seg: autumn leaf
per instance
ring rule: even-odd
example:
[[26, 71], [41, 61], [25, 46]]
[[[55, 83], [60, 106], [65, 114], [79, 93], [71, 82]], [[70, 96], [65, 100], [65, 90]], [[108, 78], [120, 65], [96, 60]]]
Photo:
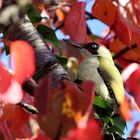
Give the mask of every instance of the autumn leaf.
[[0, 83], [1, 81], [0, 88], [0, 101], [6, 103], [11, 103], [15, 104], [20, 102], [22, 100], [22, 96], [23, 96], [21, 87], [19, 83], [14, 79], [13, 80], [13, 75], [11, 74], [10, 73], [6, 67], [4, 67], [1, 63], [0, 65]]
[[132, 62], [140, 62], [139, 48], [140, 50], [139, 46], [136, 45], [138, 44], [132, 44], [131, 49], [128, 45], [127, 47], [122, 41], [121, 42], [119, 38], [115, 38], [115, 39], [109, 41], [108, 45], [110, 50], [114, 53], [114, 55], [119, 53], [120, 52], [125, 49], [126, 49], [128, 50], [117, 58], [118, 62], [123, 66], [126, 66]]
[[3, 116], [5, 120], [7, 123], [10, 130], [15, 137], [22, 138], [30, 137], [32, 135], [31, 132], [30, 128], [28, 124], [29, 116], [30, 114], [24, 110], [19, 106], [11, 104], [6, 104], [4, 107], [4, 112]]
[[132, 39], [132, 33], [129, 27], [126, 25], [125, 20], [123, 16], [120, 12], [118, 8], [116, 15], [115, 22], [113, 28], [114, 26], [113, 30], [114, 28], [115, 33], [119, 38], [122, 42], [128, 46], [130, 46]]
[[132, 130], [130, 135], [131, 137], [135, 137], [138, 132], [138, 129], [140, 125], [140, 121], [136, 121], [138, 122], [135, 122], [133, 130]]
[[78, 128], [70, 131], [69, 133], [68, 131], [68, 134], [66, 138], [62, 138], [61, 140], [94, 140], [92, 139], [99, 140], [103, 140], [103, 136], [101, 130], [100, 124], [95, 120], [91, 120], [87, 123], [86, 127], [82, 128]]
[[[47, 75], [49, 76], [45, 77], [41, 80], [37, 89], [35, 92], [36, 106], [39, 112], [39, 122], [40, 126], [46, 133], [46, 134], [52, 138], [56, 138], [57, 131], [61, 130], [60, 136], [64, 136], [71, 128], [75, 128], [76, 127], [76, 123], [80, 122], [84, 117], [85, 115], [85, 120], [87, 120], [89, 114], [92, 106], [92, 101], [93, 91], [92, 93], [93, 86], [90, 82], [86, 83], [81, 87], [83, 91], [78, 88], [77, 85], [70, 81], [55, 81], [53, 76], [51, 75]], [[63, 128], [59, 128], [62, 126], [63, 124]]]
[[64, 33], [70, 35], [70, 38], [75, 41], [79, 43], [85, 43], [90, 41], [89, 37], [87, 35], [86, 26], [85, 11], [86, 2], [76, 2], [72, 7], [68, 14], [67, 13], [66, 18], [64, 23], [64, 27], [63, 29]]
[[[126, 67], [126, 68], [123, 73], [124, 73], [128, 70], [127, 69], [131, 68], [131, 70], [132, 72], [128, 75], [127, 76], [125, 79], [124, 83], [127, 91], [131, 94], [132, 94], [135, 100], [139, 107], [140, 107], [140, 99], [139, 101], [140, 97], [140, 93], [139, 95], [140, 87], [140, 81], [139, 83], [140, 79], [140, 76], [139, 78], [140, 72], [140, 66], [138, 64], [136, 65], [133, 64], [133, 66], [136, 66], [134, 67], [129, 67], [131, 66]], [[132, 63], [131, 65], [132, 66]]]
[[120, 106], [120, 108], [119, 109], [122, 116], [124, 120], [131, 120], [132, 118], [130, 111], [129, 104], [129, 103], [126, 97], [125, 96], [124, 100]]
[[34, 55], [33, 49], [31, 45], [25, 41], [19, 40], [17, 40], [10, 43], [10, 50], [11, 60], [12, 66], [15, 72], [14, 78], [21, 84], [26, 80], [32, 76], [35, 70]]
[[96, 0], [92, 8], [92, 15], [94, 16], [103, 22], [110, 26], [113, 25], [114, 21], [115, 21], [115, 17], [117, 8], [112, 2], [111, 0]]

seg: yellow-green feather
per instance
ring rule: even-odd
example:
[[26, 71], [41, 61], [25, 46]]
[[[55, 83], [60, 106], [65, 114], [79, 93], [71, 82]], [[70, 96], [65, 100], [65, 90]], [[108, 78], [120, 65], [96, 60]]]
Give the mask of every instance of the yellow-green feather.
[[113, 91], [115, 96], [118, 103], [119, 104], [121, 104], [123, 102], [124, 98], [124, 88], [122, 79], [120, 74], [118, 70], [111, 59], [107, 59], [102, 57], [99, 57], [100, 64], [99, 68], [102, 72], [105, 79], [110, 85]]

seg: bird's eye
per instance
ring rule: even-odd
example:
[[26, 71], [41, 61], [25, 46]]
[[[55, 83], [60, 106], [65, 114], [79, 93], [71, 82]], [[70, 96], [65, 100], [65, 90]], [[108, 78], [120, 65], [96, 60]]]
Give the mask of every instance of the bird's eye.
[[99, 45], [98, 44], [94, 42], [92, 45], [92, 48], [97, 49], [99, 48]]

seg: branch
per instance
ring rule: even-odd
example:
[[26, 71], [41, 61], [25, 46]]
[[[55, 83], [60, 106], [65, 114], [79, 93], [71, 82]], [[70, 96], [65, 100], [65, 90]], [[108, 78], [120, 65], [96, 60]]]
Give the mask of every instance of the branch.
[[[11, 26], [7, 32], [7, 33], [6, 37], [11, 40], [15, 40], [20, 39], [24, 40], [31, 44], [33, 47], [35, 52], [36, 68], [36, 72], [34, 76], [35, 80], [37, 81], [45, 75], [51, 72], [55, 75], [57, 80], [62, 79], [69, 79], [68, 76], [67, 72], [64, 69], [58, 62], [56, 58], [46, 43], [42, 37], [32, 24], [30, 20], [27, 15], [24, 15], [21, 19], [18, 24], [18, 26], [16, 25]], [[11, 33], [10, 30], [15, 31]], [[16, 33], [18, 34], [15, 34]]]

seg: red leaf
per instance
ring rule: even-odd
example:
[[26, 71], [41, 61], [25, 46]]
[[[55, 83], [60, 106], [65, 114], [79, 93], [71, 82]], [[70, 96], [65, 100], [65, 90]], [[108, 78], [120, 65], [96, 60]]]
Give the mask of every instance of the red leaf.
[[130, 136], [133, 137], [131, 138], [135, 137], [138, 132], [138, 129], [140, 125], [140, 121], [137, 121], [134, 125], [133, 131], [132, 129]]
[[10, 85], [12, 80], [12, 75], [10, 74], [6, 68], [7, 67], [4, 67], [1, 63], [0, 65], [0, 84], [1, 82], [0, 87], [0, 94], [4, 93], [5, 92], [6, 92]]
[[139, 77], [140, 73], [140, 65], [137, 64], [136, 67], [136, 69], [133, 69], [131, 66], [131, 70], [132, 72], [126, 80], [125, 83], [126, 90], [133, 95], [134, 98], [139, 107], [140, 107], [140, 93], [139, 95], [140, 87], [140, 75]]
[[112, 2], [111, 0], [96, 0], [95, 3], [92, 8], [92, 15], [96, 17], [102, 21], [110, 26], [114, 23], [115, 17], [116, 12], [117, 8]]
[[[42, 130], [49, 136], [53, 139], [55, 138], [60, 128], [61, 130], [60, 136], [66, 135], [69, 130], [76, 127], [76, 122], [80, 122], [84, 118], [86, 121], [91, 110], [93, 93], [92, 91], [93, 87], [93, 83], [89, 82], [85, 83], [81, 89], [77, 87], [78, 86], [74, 83], [70, 81], [55, 81], [55, 77], [51, 75], [47, 75], [47, 77], [46, 77], [40, 81], [39, 85], [35, 93], [36, 104], [39, 112], [39, 123]], [[84, 90], [89, 89], [86, 91]], [[62, 128], [60, 127], [63, 126]]]
[[[140, 56], [139, 54], [140, 50], [140, 46], [138, 45], [135, 49], [133, 48], [134, 49], [129, 48], [130, 50], [121, 55], [122, 56], [117, 59], [121, 65], [127, 66], [129, 63], [135, 61], [133, 62], [138, 62], [139, 64], [140, 60]], [[115, 38], [114, 40], [110, 40], [109, 45], [109, 49], [116, 54], [118, 53], [127, 47], [129, 46], [127, 46], [118, 39], [120, 38]]]
[[101, 128], [99, 124], [96, 120], [90, 120], [85, 128], [78, 128], [74, 130], [71, 130], [68, 134], [67, 138], [61, 139], [62, 140], [94, 140], [92, 139], [99, 140], [103, 140], [103, 138]]
[[115, 32], [115, 33], [123, 43], [129, 46], [130, 46], [132, 39], [132, 34], [131, 30], [127, 24], [124, 18], [119, 9], [118, 8], [117, 12], [114, 26], [113, 27], [115, 28], [113, 28]]
[[45, 135], [42, 131], [38, 131], [38, 133], [29, 140], [52, 140], [50, 138]]
[[0, 120], [0, 140], [13, 140], [13, 136], [11, 132], [10, 131], [10, 130], [7, 125], [7, 123], [5, 119], [1, 117]]
[[90, 40], [87, 35], [86, 30], [86, 26], [85, 11], [86, 2], [76, 2], [73, 6], [70, 11], [67, 15], [64, 23], [64, 32], [69, 35], [70, 35], [70, 38], [75, 41], [79, 43], [85, 43], [90, 41]]
[[137, 23], [139, 27], [140, 21], [140, 4], [138, 0], [131, 0], [134, 11], [134, 17], [135, 15], [137, 19]]
[[13, 79], [13, 75], [11, 75], [7, 69], [1, 64], [0, 65], [0, 84], [1, 82], [0, 87], [0, 101], [7, 103], [11, 103], [15, 104], [20, 102], [22, 99], [22, 94], [23, 96], [21, 86]]
[[9, 128], [12, 133], [15, 137], [22, 138], [31, 137], [32, 133], [31, 135], [31, 131], [30, 128], [28, 124], [29, 117], [29, 113], [28, 113], [19, 106], [10, 104], [6, 104], [4, 107], [4, 114], [3, 116], [4, 118], [7, 122]]
[[34, 54], [32, 46], [26, 42], [21, 40], [16, 40], [18, 41], [14, 41], [10, 43], [11, 58], [12, 62], [15, 72], [15, 79], [21, 84], [27, 79], [31, 77], [33, 74], [35, 70], [34, 58]]

